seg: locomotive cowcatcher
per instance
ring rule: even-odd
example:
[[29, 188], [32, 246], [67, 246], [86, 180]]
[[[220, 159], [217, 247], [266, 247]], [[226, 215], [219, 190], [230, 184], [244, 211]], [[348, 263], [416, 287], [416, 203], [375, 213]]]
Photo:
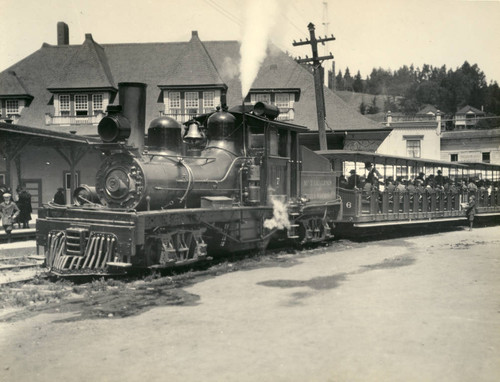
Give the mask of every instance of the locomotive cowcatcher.
[[334, 222], [340, 219], [342, 204], [336, 193], [336, 180], [328, 160], [299, 145], [299, 134], [308, 128], [275, 120], [280, 111], [274, 106], [258, 103], [252, 108], [242, 105], [228, 111], [224, 108], [191, 120], [182, 125], [174, 119], [163, 116], [150, 122], [145, 146], [145, 83], [119, 83], [119, 105], [110, 105], [97, 130], [103, 143], [96, 145], [105, 155], [97, 174], [95, 186], [82, 186], [75, 190], [74, 205], [63, 206], [50, 203], [41, 210], [37, 222], [37, 245], [44, 248], [46, 263], [52, 273], [63, 275], [122, 273], [133, 268], [165, 268], [184, 265], [208, 259], [221, 253], [249, 250], [265, 250], [271, 240], [290, 240], [300, 243], [316, 242], [330, 238]]

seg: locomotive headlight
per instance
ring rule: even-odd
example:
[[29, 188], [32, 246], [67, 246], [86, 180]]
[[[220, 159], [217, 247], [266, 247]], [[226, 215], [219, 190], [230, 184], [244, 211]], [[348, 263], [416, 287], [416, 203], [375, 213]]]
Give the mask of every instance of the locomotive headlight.
[[115, 169], [109, 173], [106, 179], [105, 188], [108, 194], [109, 195], [114, 198], [120, 198], [124, 196], [128, 193], [130, 185], [130, 181], [128, 175], [124, 170], [120, 169]]

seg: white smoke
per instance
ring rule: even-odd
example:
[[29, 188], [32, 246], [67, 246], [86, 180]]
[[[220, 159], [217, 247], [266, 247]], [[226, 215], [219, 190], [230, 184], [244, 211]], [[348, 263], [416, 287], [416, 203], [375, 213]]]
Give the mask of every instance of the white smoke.
[[288, 216], [288, 212], [286, 204], [277, 198], [272, 198], [273, 212], [273, 217], [264, 221], [264, 227], [270, 230], [275, 228], [278, 229], [289, 229], [291, 226]]
[[232, 80], [232, 79], [237, 77], [239, 74], [239, 62], [238, 62], [234, 60], [230, 57], [225, 57], [222, 64], [221, 73], [220, 73], [223, 78], [227, 78]]
[[269, 38], [273, 27], [276, 23], [278, 19], [278, 0], [245, 0], [244, 19], [242, 38], [240, 50], [241, 59], [240, 66], [240, 74], [242, 90], [242, 98], [246, 97], [258, 73], [261, 64], [265, 58]]

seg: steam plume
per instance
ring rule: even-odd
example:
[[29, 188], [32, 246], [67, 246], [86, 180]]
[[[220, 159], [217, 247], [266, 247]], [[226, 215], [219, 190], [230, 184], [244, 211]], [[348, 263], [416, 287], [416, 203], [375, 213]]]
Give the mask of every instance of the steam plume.
[[273, 210], [273, 217], [264, 221], [264, 227], [271, 230], [275, 228], [278, 229], [289, 229], [291, 225], [288, 217], [288, 213], [286, 204], [277, 198], [272, 198]]
[[266, 51], [269, 38], [272, 28], [276, 22], [279, 8], [277, 0], [245, 0], [245, 19], [240, 50], [241, 59], [240, 66], [242, 93], [242, 98], [246, 97], [258, 72], [260, 66], [266, 56]]

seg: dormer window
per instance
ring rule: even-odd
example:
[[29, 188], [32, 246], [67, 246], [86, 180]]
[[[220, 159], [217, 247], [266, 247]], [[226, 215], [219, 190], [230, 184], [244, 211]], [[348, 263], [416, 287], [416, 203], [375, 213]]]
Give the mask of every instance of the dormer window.
[[7, 116], [15, 115], [19, 115], [20, 113], [20, 108], [19, 101], [17, 100], [6, 100], [6, 112]]
[[184, 122], [198, 115], [215, 111], [216, 106], [220, 105], [221, 99], [221, 90], [217, 89], [211, 90], [206, 90], [194, 91], [186, 89], [186, 91], [171, 91], [163, 90], [165, 110], [163, 114], [176, 118], [179, 122]]
[[185, 98], [186, 114], [190, 115], [191, 117], [195, 117], [199, 112], [199, 96], [198, 92], [186, 92], [185, 94]]
[[77, 95], [79, 94], [75, 95], [75, 115], [78, 116], [87, 116], [88, 114], [88, 97], [85, 93], [85, 95]]
[[203, 92], [203, 113], [211, 113], [209, 112], [215, 111], [215, 101], [214, 103], [215, 94], [212, 90], [208, 92]]
[[251, 94], [251, 100], [252, 104], [255, 104], [257, 102], [262, 102], [270, 104], [271, 102], [271, 94], [267, 93], [258, 93], [256, 94]]
[[93, 115], [96, 115], [104, 112], [103, 101], [103, 95], [101, 94], [93, 94], [92, 97], [92, 103]]
[[70, 96], [68, 95], [59, 95], [59, 101], [60, 115], [63, 116], [69, 116], [70, 114]]
[[8, 98], [3, 100], [0, 99], [0, 118], [6, 118], [12, 120], [12, 123], [17, 123], [21, 115], [23, 108], [27, 105], [26, 100], [22, 99], [10, 99]]
[[254, 90], [254, 91], [250, 93], [250, 101], [253, 105], [258, 102], [263, 102], [277, 106], [280, 110], [280, 114], [277, 119], [280, 120], [294, 120], [294, 103], [300, 92], [293, 89], [289, 92], [284, 89], [274, 90], [276, 89], [269, 90], [265, 89], [262, 93]]
[[54, 115], [46, 114], [46, 125], [62, 125], [85, 124], [90, 124], [94, 125], [98, 124], [103, 115], [106, 108], [110, 102], [110, 93], [104, 92], [88, 93], [84, 92], [78, 93], [66, 93], [54, 95]]

